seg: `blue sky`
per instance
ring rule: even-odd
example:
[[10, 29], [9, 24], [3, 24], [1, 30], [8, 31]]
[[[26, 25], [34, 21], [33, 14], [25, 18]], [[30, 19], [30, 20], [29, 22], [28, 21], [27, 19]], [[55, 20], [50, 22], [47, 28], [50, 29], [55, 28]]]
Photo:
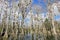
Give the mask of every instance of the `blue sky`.
[[[44, 3], [44, 0], [40, 0], [40, 3], [38, 0], [34, 0], [33, 3], [33, 4], [42, 5], [42, 8], [46, 10], [47, 6], [47, 3], [49, 2], [45, 1]], [[60, 15], [58, 16], [53, 17], [56, 19], [54, 20], [60, 19]], [[51, 0], [51, 4], [52, 3], [55, 1]]]
[[[38, 0], [40, 1], [36, 0], [33, 0], [33, 4], [40, 5], [41, 5], [44, 10], [48, 9], [47, 8], [47, 5], [48, 1], [47, 3], [48, 0], [44, 2], [44, 0]], [[55, 19], [59, 19], [60, 18], [60, 14], [59, 16], [55, 16]], [[12, 0], [9, 0], [10, 4]], [[51, 0], [52, 3], [55, 1]], [[16, 0], [16, 1], [17, 1], [18, 0]]]
[[44, 10], [45, 8], [45, 11], [47, 6], [45, 5], [48, 4], [44, 2], [44, 0], [37, 1], [39, 0], [37, 0], [33, 0], [33, 4], [41, 5]]

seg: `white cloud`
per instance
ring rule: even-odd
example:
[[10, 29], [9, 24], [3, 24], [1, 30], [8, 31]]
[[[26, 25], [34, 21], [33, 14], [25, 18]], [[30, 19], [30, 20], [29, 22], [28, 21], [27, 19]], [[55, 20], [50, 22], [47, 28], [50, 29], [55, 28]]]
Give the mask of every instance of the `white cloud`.
[[54, 11], [55, 15], [59, 15], [59, 12], [57, 6], [54, 6]]

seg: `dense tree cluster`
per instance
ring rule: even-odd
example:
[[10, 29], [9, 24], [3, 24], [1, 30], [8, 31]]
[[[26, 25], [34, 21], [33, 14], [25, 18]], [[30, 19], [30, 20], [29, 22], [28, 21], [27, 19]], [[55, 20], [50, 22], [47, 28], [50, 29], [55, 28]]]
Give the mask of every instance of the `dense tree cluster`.
[[[54, 17], [57, 15], [60, 15], [59, 12], [60, 14], [60, 2], [55, 2], [56, 0], [53, 2], [55, 3], [50, 4], [52, 3], [48, 0], [47, 9], [47, 11], [43, 9], [42, 6], [38, 5], [33, 5], [32, 2], [33, 4], [33, 0], [18, 0], [16, 3], [15, 0], [12, 0], [11, 4], [7, 1], [9, 0], [0, 0], [0, 40], [60, 40], [59, 36], [60, 38], [60, 22], [55, 20], [54, 21]], [[46, 16], [43, 15], [45, 14], [42, 14], [46, 11]]]

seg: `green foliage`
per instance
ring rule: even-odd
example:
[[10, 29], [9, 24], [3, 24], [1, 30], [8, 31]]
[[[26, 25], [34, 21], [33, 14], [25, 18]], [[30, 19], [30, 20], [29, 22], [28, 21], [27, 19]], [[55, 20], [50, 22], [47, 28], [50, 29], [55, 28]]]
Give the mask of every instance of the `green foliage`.
[[46, 40], [55, 40], [55, 38], [52, 34], [51, 30], [53, 26], [52, 25], [51, 21], [48, 21], [50, 20], [46, 18], [45, 22], [44, 23], [46, 30], [51, 32], [51, 35], [47, 35], [50, 33], [47, 32], [47, 34]]
[[46, 40], [55, 40], [54, 36], [52, 35], [48, 36], [50, 35], [47, 35]]
[[49, 30], [47, 31], [51, 30], [52, 26], [52, 24], [46, 17], [46, 19], [44, 23], [44, 24], [46, 28], [46, 30]]
[[0, 34], [2, 30], [2, 29], [0, 26]]

